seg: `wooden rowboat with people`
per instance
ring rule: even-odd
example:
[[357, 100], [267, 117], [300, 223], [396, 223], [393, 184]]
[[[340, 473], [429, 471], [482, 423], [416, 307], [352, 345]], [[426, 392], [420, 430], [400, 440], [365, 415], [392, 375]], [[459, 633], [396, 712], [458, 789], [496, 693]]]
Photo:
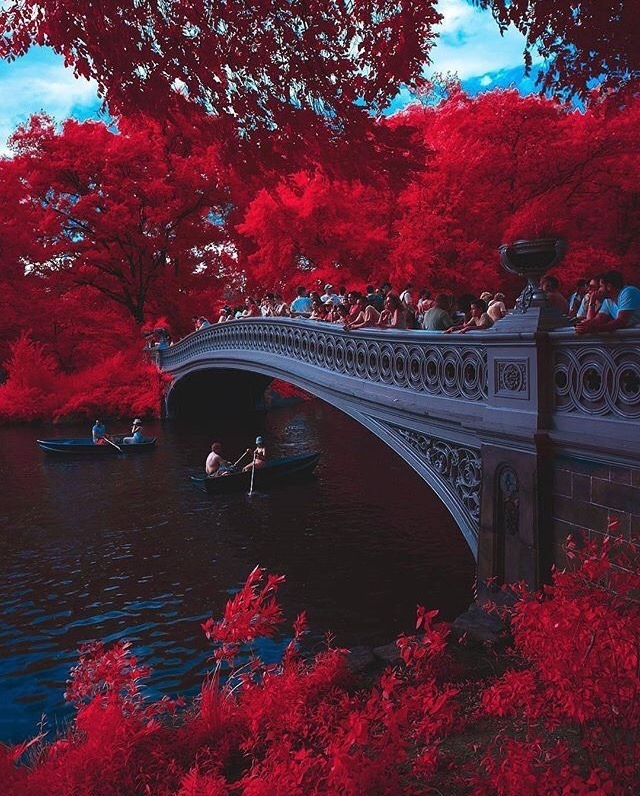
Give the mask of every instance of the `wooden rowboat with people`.
[[312, 452], [265, 461], [260, 467], [253, 468], [253, 486], [252, 482], [252, 469], [235, 471], [229, 469], [222, 474], [213, 476], [190, 476], [193, 483], [210, 494], [217, 494], [254, 489], [262, 489], [276, 485], [283, 484], [311, 474], [318, 463], [321, 454]]
[[74, 455], [111, 456], [121, 454], [136, 454], [152, 450], [156, 444], [157, 437], [146, 438], [141, 442], [133, 444], [127, 444], [123, 442], [124, 436], [111, 436], [106, 444], [95, 444], [91, 438], [69, 438], [41, 439], [35, 440], [40, 448], [48, 453], [64, 455]]

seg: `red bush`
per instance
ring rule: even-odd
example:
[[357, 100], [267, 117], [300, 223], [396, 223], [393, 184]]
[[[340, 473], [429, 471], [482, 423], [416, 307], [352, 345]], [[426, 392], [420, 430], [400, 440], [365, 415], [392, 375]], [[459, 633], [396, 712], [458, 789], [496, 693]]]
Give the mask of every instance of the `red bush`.
[[[527, 738], [527, 748], [519, 742], [511, 742], [484, 760], [489, 786], [487, 792], [481, 788], [476, 792], [509, 793], [505, 786], [505, 767], [513, 766], [512, 782], [523, 781], [522, 766], [547, 783], [519, 793], [630, 793], [640, 782], [640, 601], [640, 572], [634, 544], [608, 536], [600, 543], [591, 541], [578, 553], [573, 546], [569, 551], [579, 564], [575, 569], [554, 572], [552, 584], [539, 592], [523, 590], [510, 616], [520, 671], [509, 671], [482, 694], [482, 709], [491, 715], [517, 717]], [[564, 731], [569, 728], [576, 732], [579, 741], [572, 754], [566, 748], [560, 757], [551, 733]]]
[[83, 417], [90, 418], [103, 414], [113, 416], [157, 416], [160, 409], [162, 392], [168, 379], [150, 362], [144, 359], [141, 350], [135, 349], [118, 353], [90, 367], [71, 373], [62, 373], [55, 359], [43, 344], [32, 340], [24, 333], [11, 347], [11, 357], [7, 365], [8, 379], [0, 387], [0, 422], [55, 420]]
[[65, 379], [60, 372], [54, 359], [43, 344], [32, 341], [27, 333], [23, 333], [10, 347], [10, 358], [7, 364], [8, 379], [0, 387], [0, 421], [30, 421], [50, 418], [54, 412], [61, 392], [64, 396], [64, 387], [60, 388]]

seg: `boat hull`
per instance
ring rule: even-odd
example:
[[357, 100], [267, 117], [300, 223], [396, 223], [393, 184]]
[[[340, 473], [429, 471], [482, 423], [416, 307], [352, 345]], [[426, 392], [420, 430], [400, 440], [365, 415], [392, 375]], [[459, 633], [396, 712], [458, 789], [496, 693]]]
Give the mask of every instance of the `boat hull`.
[[127, 455], [141, 453], [153, 449], [158, 438], [146, 438], [143, 443], [131, 444], [124, 444], [115, 437], [114, 441], [118, 447], [108, 444], [95, 445], [90, 438], [58, 438], [60, 439], [37, 440], [38, 446], [48, 453], [59, 455], [76, 455], [109, 456], [123, 453]]
[[[262, 490], [275, 485], [284, 484], [312, 473], [318, 463], [320, 454], [314, 452], [279, 459], [269, 460], [261, 467], [255, 469], [253, 490]], [[210, 494], [219, 494], [240, 491], [249, 491], [251, 484], [251, 471], [247, 471], [214, 477], [200, 476], [191, 476], [193, 483]]]

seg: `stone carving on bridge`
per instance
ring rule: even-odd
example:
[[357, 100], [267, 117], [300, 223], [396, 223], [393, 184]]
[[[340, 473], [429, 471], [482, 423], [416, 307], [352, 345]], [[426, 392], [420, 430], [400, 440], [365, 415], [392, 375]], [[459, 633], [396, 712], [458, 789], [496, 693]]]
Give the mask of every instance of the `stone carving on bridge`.
[[519, 481], [516, 472], [509, 465], [505, 465], [499, 470], [498, 479], [498, 516], [497, 520], [498, 530], [507, 535], [512, 536], [517, 536], [519, 529]]
[[429, 469], [438, 475], [453, 490], [469, 517], [472, 527], [477, 531], [479, 526], [480, 508], [480, 499], [482, 480], [482, 463], [479, 451], [397, 426], [388, 426], [410, 447], [416, 452]]
[[397, 335], [396, 339], [369, 338], [359, 333], [349, 333], [315, 324], [310, 327], [280, 319], [271, 321], [231, 322], [213, 326], [186, 338], [171, 349], [163, 352], [162, 367], [168, 371], [206, 353], [235, 349], [253, 350], [294, 359], [331, 371], [365, 380], [435, 395], [474, 401], [484, 401], [487, 397], [487, 355], [485, 347], [464, 342], [422, 339], [416, 334], [409, 337]]
[[553, 370], [556, 410], [560, 412], [577, 412], [601, 416], [612, 415], [627, 419], [640, 419], [640, 352], [636, 346], [617, 346], [603, 340], [596, 347], [580, 341], [581, 345], [565, 346], [555, 348]]
[[524, 359], [514, 359], [502, 360], [498, 359], [495, 363], [495, 371], [496, 394], [501, 396], [505, 396], [515, 398], [528, 399], [529, 393], [528, 360]]

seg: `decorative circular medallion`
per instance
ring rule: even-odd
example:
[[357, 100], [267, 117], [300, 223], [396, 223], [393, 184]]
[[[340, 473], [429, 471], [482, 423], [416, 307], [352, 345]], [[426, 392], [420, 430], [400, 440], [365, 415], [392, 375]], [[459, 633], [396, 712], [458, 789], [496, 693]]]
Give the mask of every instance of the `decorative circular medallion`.
[[523, 373], [521, 368], [515, 363], [507, 363], [504, 367], [502, 374], [504, 387], [511, 392], [520, 392], [523, 388]]

